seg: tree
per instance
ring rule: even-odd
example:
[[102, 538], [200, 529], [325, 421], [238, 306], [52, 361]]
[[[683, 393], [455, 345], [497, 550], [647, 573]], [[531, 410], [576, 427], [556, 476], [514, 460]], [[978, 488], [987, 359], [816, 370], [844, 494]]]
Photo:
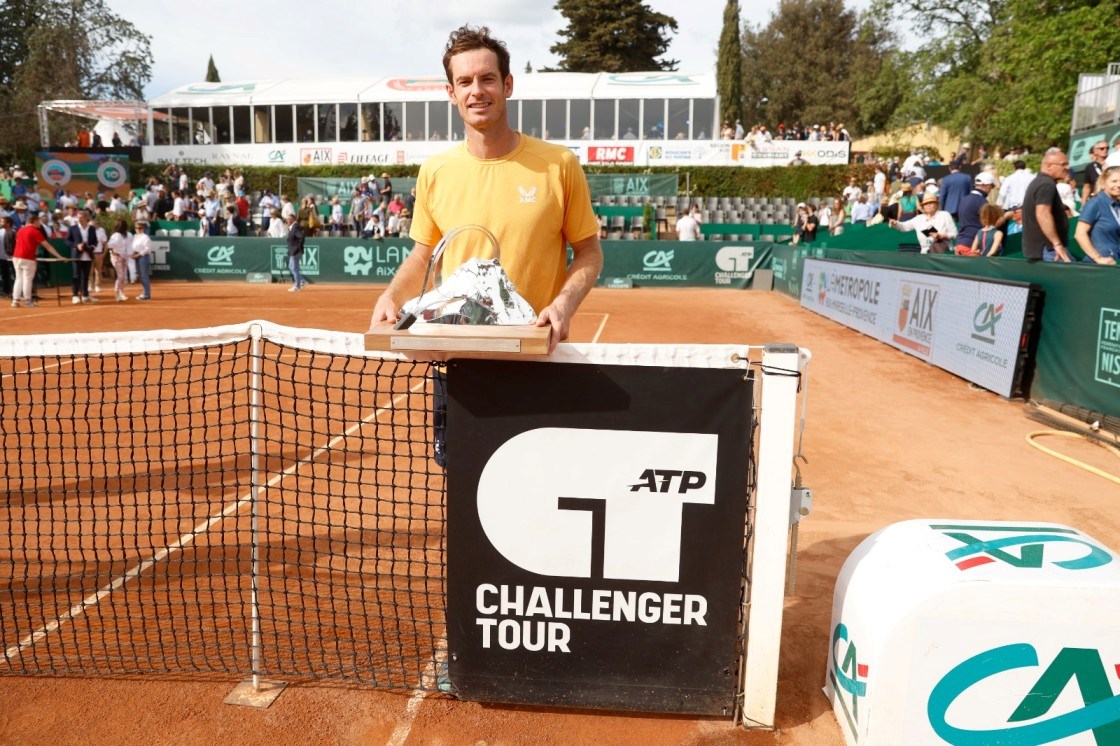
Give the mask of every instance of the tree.
[[37, 106], [44, 100], [69, 98], [84, 99], [135, 100], [143, 98], [143, 89], [151, 76], [150, 40], [130, 23], [112, 12], [103, 0], [7, 0], [2, 29], [19, 37], [5, 39], [2, 44], [5, 54], [0, 65], [0, 112], [4, 125], [4, 146], [15, 152], [33, 149], [39, 141]]
[[1120, 8], [1114, 0], [940, 0], [904, 11], [920, 38], [929, 39], [917, 52], [924, 62], [901, 109], [913, 117], [919, 111], [925, 119], [995, 148], [1025, 145], [1035, 150], [1067, 141], [1079, 73], [1103, 71], [1120, 45]]
[[740, 40], [740, 10], [738, 0], [728, 0], [725, 7], [717, 60], [717, 86], [721, 104], [721, 115], [723, 119], [734, 121], [743, 117], [743, 96], [742, 51]]
[[212, 83], [217, 83], [221, 82], [220, 76], [213, 59], [212, 53], [209, 58], [205, 80], [205, 82]]
[[865, 74], [865, 69], [888, 50], [890, 37], [869, 18], [859, 19], [854, 12], [845, 8], [843, 0], [780, 0], [767, 25], [756, 29], [748, 23], [743, 30], [745, 114], [760, 121], [813, 124], [832, 121], [850, 123], [860, 121], [855, 95], [856, 79]]
[[555, 70], [573, 72], [628, 72], [658, 70], [676, 70], [678, 60], [658, 60], [668, 49], [670, 32], [678, 29], [675, 18], [654, 11], [639, 0], [559, 0], [554, 7], [567, 19], [568, 25], [558, 33], [563, 40], [553, 45], [549, 50], [561, 59]]

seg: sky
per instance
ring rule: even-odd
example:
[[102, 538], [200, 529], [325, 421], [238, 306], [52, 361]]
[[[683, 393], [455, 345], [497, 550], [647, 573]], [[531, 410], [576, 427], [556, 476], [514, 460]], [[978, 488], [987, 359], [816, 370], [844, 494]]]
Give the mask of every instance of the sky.
[[[186, 84], [204, 81], [208, 57], [212, 54], [223, 82], [264, 79], [358, 76], [362, 77], [443, 75], [441, 59], [448, 32], [464, 23], [490, 26], [493, 34], [507, 43], [511, 53], [511, 69], [516, 78], [529, 62], [535, 70], [557, 62], [547, 49], [558, 41], [565, 23], [552, 0], [384, 0], [346, 4], [322, 4], [289, 0], [240, 3], [205, 1], [195, 3], [153, 4], [150, 0], [106, 0], [111, 9], [151, 37], [152, 78], [145, 91], [148, 100]], [[725, 0], [644, 0], [649, 7], [677, 19], [678, 27], [665, 57], [678, 60], [681, 73], [714, 71]], [[764, 26], [779, 0], [740, 0], [742, 19]], [[854, 7], [866, 6], [866, 0], [855, 0]]]

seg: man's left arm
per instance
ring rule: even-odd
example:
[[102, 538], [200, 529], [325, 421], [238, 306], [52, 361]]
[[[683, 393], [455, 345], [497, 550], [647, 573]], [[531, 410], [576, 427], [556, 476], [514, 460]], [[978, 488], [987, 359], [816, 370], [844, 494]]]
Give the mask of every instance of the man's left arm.
[[1040, 229], [1044, 236], [1056, 253], [1060, 261], [1068, 263], [1072, 262], [1072, 258], [1064, 246], [1064, 239], [1059, 236], [1057, 226], [1050, 209], [1050, 204], [1040, 203], [1035, 206], [1036, 219]]
[[553, 352], [560, 341], [567, 339], [571, 320], [578, 308], [597, 280], [603, 264], [602, 248], [598, 234], [593, 234], [587, 238], [572, 244], [574, 258], [568, 269], [566, 280], [559, 294], [546, 308], [541, 311], [535, 323], [538, 327], [550, 324], [553, 328], [553, 334], [549, 352]]

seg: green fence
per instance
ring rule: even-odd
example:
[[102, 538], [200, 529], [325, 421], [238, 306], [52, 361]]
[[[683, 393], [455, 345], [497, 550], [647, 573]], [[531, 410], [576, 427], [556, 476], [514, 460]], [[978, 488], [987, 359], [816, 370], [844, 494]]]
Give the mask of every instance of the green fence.
[[988, 259], [876, 251], [846, 251], [820, 247], [773, 246], [771, 257], [775, 289], [799, 299], [803, 259], [807, 256], [916, 270], [1028, 282], [1038, 285], [1043, 292], [1039, 318], [1036, 322], [1036, 350], [1027, 382], [1031, 398], [1071, 403], [1120, 418], [1120, 269], [1074, 264], [1034, 263], [1012, 258]]
[[678, 192], [678, 176], [674, 174], [588, 174], [587, 179], [593, 197], [610, 196], [676, 196]]

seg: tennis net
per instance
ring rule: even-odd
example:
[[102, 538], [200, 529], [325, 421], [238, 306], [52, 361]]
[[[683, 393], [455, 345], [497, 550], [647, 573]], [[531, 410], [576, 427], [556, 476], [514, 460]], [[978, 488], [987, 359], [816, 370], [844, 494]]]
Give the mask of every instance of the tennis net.
[[[346, 681], [391, 688], [438, 690], [446, 686], [445, 482], [432, 450], [433, 363], [364, 351], [363, 336], [255, 323], [199, 330], [0, 338], [0, 377], [5, 403], [0, 423], [5, 503], [0, 510], [0, 674], [61, 675], [213, 673]], [[559, 361], [726, 368], [733, 348], [596, 344], [592, 361], [585, 352], [557, 353]]]

